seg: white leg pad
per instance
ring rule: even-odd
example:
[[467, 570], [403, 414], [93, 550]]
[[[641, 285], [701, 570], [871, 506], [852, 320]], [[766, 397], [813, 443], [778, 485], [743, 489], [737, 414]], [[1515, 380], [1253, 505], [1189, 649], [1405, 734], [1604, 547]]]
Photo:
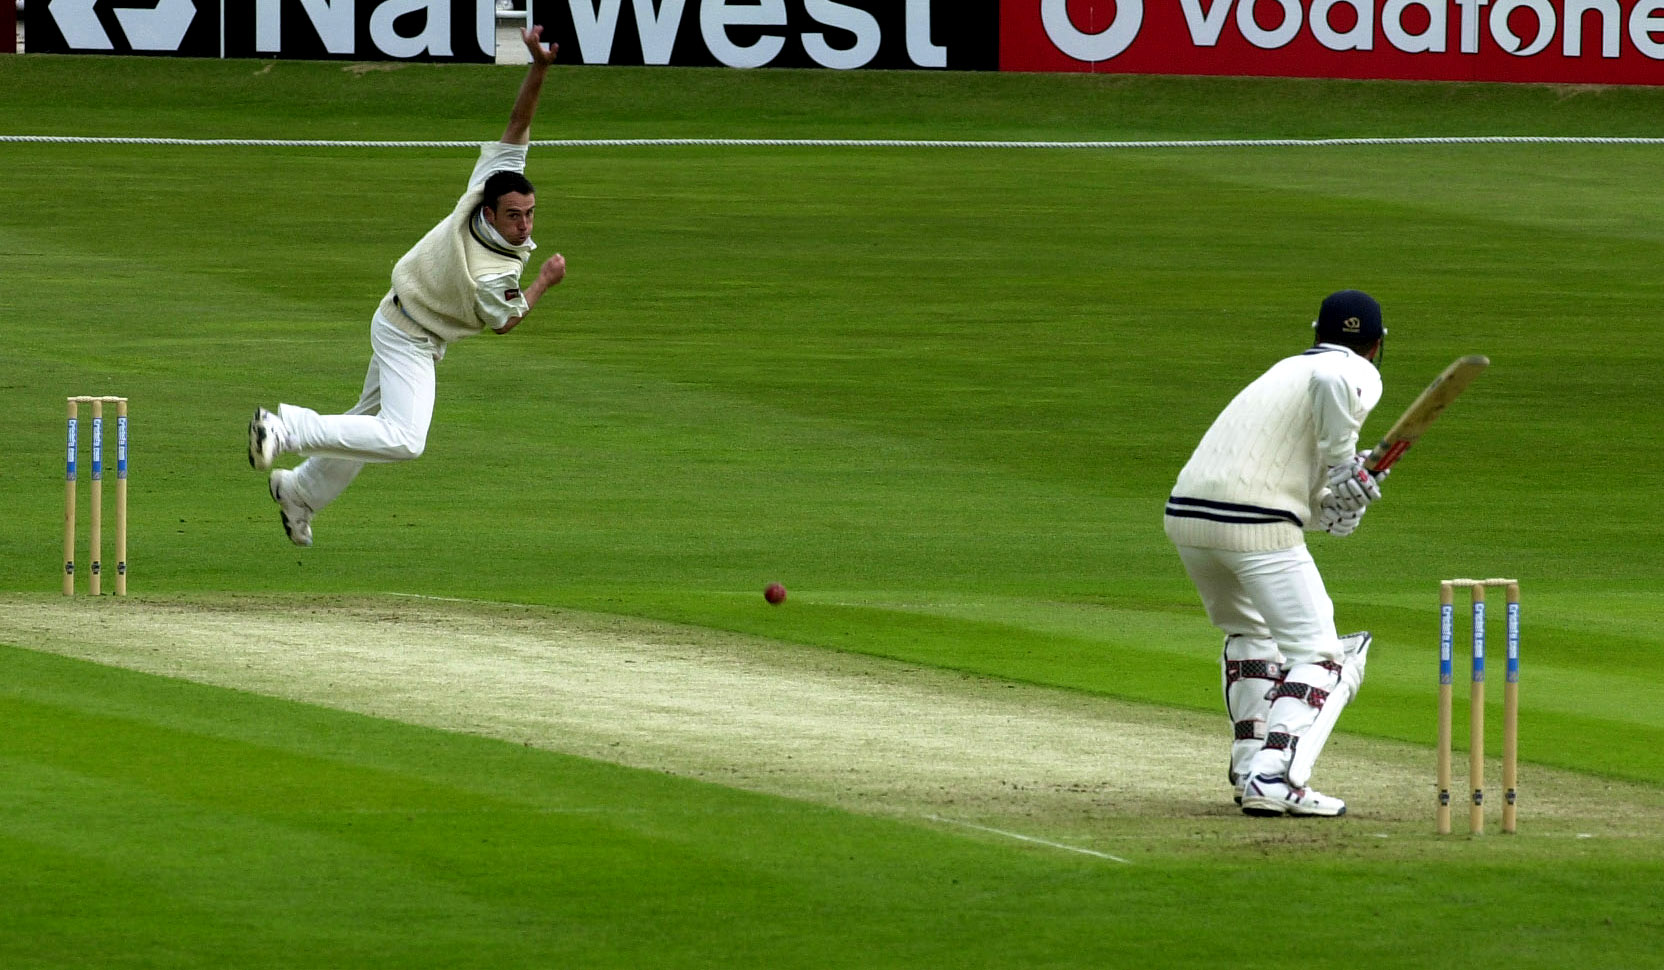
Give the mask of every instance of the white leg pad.
[[1271, 706], [1268, 694], [1283, 677], [1283, 659], [1274, 639], [1241, 635], [1226, 636], [1221, 661], [1222, 687], [1227, 713], [1232, 725], [1233, 736], [1230, 772], [1234, 783], [1246, 774], [1249, 763], [1262, 745], [1266, 735], [1266, 722]]
[[1363, 632], [1342, 637], [1343, 660], [1338, 684], [1325, 701], [1312, 724], [1298, 739], [1287, 773], [1288, 782], [1294, 787], [1303, 788], [1307, 786], [1313, 768], [1346, 705], [1355, 698], [1363, 682], [1368, 652], [1372, 639], [1371, 633]]
[[1250, 763], [1250, 773], [1257, 775], [1282, 778], [1288, 771], [1292, 757], [1302, 737], [1307, 734], [1339, 685], [1341, 665], [1325, 662], [1297, 664], [1288, 671], [1283, 682], [1274, 688], [1271, 695], [1271, 708], [1267, 718], [1267, 735], [1262, 747]]

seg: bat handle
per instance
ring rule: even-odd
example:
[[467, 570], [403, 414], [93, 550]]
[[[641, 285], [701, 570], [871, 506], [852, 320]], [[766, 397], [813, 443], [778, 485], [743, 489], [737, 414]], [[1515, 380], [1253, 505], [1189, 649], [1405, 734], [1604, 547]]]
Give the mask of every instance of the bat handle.
[[1366, 462], [1365, 467], [1370, 474], [1378, 478], [1388, 472], [1409, 446], [1409, 441], [1401, 441], [1395, 444], [1389, 444], [1388, 440], [1384, 439], [1369, 452], [1369, 458]]

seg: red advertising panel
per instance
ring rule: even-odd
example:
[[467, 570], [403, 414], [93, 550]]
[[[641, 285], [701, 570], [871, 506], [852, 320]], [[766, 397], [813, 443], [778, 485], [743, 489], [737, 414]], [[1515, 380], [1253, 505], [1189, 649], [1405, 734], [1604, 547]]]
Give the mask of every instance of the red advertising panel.
[[1664, 85], [1664, 0], [1001, 0], [1000, 69], [1010, 71], [1188, 74], [1524, 82]]

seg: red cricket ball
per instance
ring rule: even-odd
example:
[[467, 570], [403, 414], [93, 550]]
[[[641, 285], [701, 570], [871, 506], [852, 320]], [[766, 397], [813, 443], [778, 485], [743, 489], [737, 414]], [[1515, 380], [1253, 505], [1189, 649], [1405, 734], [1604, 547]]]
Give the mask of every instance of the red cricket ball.
[[780, 583], [774, 582], [767, 585], [764, 591], [764, 598], [771, 604], [778, 604], [782, 602], [786, 599], [787, 593], [786, 588]]

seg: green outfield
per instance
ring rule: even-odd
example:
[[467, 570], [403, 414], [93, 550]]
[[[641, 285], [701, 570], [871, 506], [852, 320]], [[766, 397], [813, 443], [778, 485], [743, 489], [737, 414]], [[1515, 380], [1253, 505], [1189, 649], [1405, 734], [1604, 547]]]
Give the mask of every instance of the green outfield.
[[[353, 403], [368, 359], [367, 324], [393, 261], [449, 208], [473, 161], [467, 149], [0, 144], [0, 490], [0, 965], [8, 967], [1107, 967], [1111, 966], [1636, 967], [1657, 965], [1664, 929], [1653, 898], [1664, 872], [1664, 563], [1647, 456], [1664, 431], [1661, 145], [1499, 145], [1079, 150], [665, 147], [534, 148], [541, 253], [564, 252], [571, 275], [518, 331], [450, 348], [427, 452], [416, 464], [370, 468], [295, 550], [243, 453], [248, 412], [283, 400], [333, 411]], [[1345, 820], [1245, 820], [1230, 807], [1215, 636], [1160, 527], [1166, 489], [1215, 412], [1266, 365], [1305, 346], [1320, 297], [1343, 286], [1374, 293], [1391, 329], [1371, 441], [1454, 356], [1484, 352], [1494, 365], [1404, 459], [1356, 536], [1311, 540], [1344, 628], [1375, 631], [1368, 681], [1314, 783], [1352, 803]], [[1175, 139], [1461, 135], [1663, 135], [1664, 89], [716, 70], [556, 69], [533, 138]], [[500, 134], [521, 69], [80, 58], [0, 57], [0, 135], [483, 140]], [[1432, 836], [1437, 580], [1506, 573], [1525, 585], [1519, 835]], [[61, 601], [63, 396], [118, 393], [132, 398], [131, 592], [126, 601]], [[779, 608], [760, 595], [776, 579], [791, 591]]]

